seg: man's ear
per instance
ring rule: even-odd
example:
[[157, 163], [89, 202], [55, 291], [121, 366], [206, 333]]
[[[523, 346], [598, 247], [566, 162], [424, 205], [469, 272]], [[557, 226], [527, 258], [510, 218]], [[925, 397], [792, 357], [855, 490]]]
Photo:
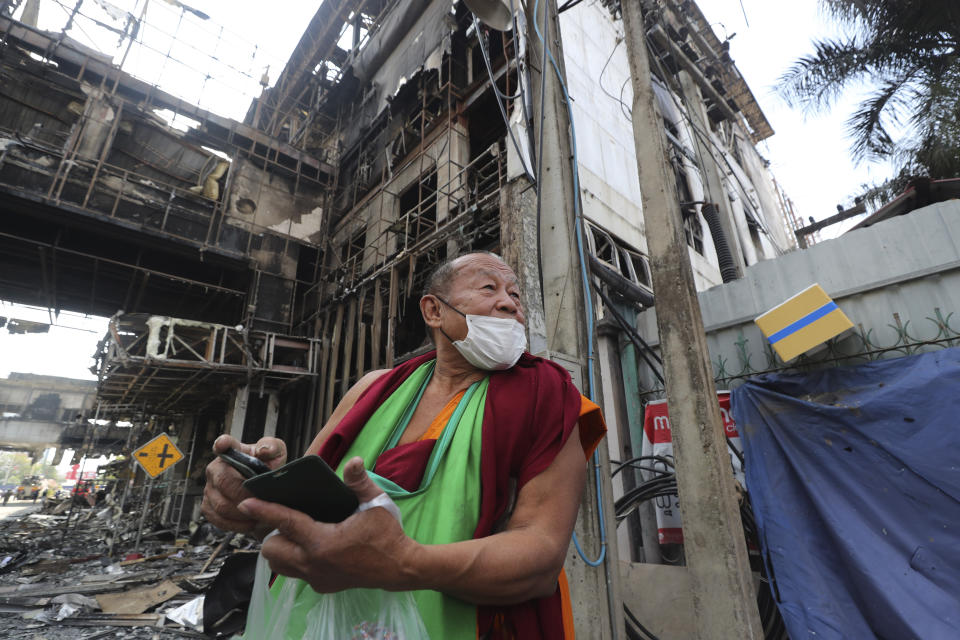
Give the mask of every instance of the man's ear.
[[428, 294], [422, 297], [419, 304], [424, 322], [429, 329], [439, 329], [441, 325], [441, 304], [435, 296]]

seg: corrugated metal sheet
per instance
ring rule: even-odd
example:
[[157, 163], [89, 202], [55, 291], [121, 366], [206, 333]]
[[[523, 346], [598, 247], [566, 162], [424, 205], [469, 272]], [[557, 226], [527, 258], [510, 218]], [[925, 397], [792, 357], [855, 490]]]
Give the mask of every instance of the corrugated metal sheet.
[[[836, 341], [831, 347], [834, 355], [864, 351], [863, 335], [875, 349], [903, 346], [877, 357], [893, 357], [939, 347], [920, 344], [950, 335], [960, 335], [960, 200], [939, 203], [817, 245], [754, 265], [745, 270], [744, 278], [699, 293], [699, 297], [715, 372], [723, 377], [784, 367], [780, 359], [774, 359], [753, 319], [812, 284], [819, 283], [852, 320], [859, 330]], [[637, 328], [653, 345], [658, 344], [655, 308], [638, 315]]]

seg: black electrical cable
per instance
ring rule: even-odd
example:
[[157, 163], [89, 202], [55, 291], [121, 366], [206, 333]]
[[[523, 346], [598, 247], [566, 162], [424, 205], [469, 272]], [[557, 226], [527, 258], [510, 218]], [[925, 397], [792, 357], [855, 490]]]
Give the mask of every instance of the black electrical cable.
[[584, 0], [569, 0], [558, 8], [558, 14], [566, 11], [580, 4]]
[[651, 474], [660, 475], [666, 474], [670, 472], [652, 467], [646, 466], [631, 462], [620, 466], [611, 473], [611, 477], [613, 477], [625, 468], [630, 468], [636, 470], [645, 471]]
[[[746, 187], [740, 179], [726, 155], [725, 151], [719, 147], [715, 141], [698, 127], [693, 121], [686, 109], [686, 107], [680, 103], [675, 95], [668, 89], [671, 98], [679, 109], [682, 115], [696, 135], [706, 144], [712, 147], [719, 153], [721, 158], [738, 184], [742, 192], [746, 195], [748, 191]], [[647, 44], [648, 51], [662, 77], [665, 79], [668, 76], [657, 54], [648, 41]], [[764, 225], [762, 221], [758, 219], [757, 222], [765, 234], [771, 237], [773, 236]], [[782, 253], [779, 247], [774, 244], [778, 252]], [[661, 27], [665, 26], [661, 21]]]
[[521, 149], [514, 135], [504, 106], [500, 99], [500, 93], [497, 87], [489, 57], [486, 51], [483, 35], [480, 31], [480, 27], [476, 16], [473, 16], [473, 24], [480, 44], [481, 54], [485, 64], [491, 83], [495, 91], [495, 100], [500, 111], [508, 134], [518, 154], [518, 159], [523, 167], [524, 171], [532, 181], [534, 179], [533, 172], [528, 168], [523, 156]]
[[629, 339], [634, 345], [655, 376], [661, 384], [665, 384], [665, 381], [657, 366], [647, 356], [648, 352], [662, 367], [662, 362], [659, 358], [632, 327], [620, 316], [614, 308], [612, 302], [603, 290], [595, 282], [591, 281], [594, 287], [598, 292], [602, 299], [606, 307], [611, 313], [616, 321], [627, 334]]
[[624, 604], [623, 607], [628, 620], [641, 632], [645, 635], [648, 640], [659, 640], [659, 638], [642, 625], [626, 604]]
[[628, 640], [648, 640], [647, 638], [643, 638], [630, 624], [626, 619], [625, 630], [626, 636]]
[[[674, 467], [673, 461], [666, 457], [654, 455], [648, 456], [640, 456], [622, 462], [613, 460], [609, 461], [613, 464], [619, 465], [611, 472], [611, 477], [615, 477], [620, 471], [629, 466], [633, 466], [638, 462], [646, 460], [651, 460], [662, 463], [672, 468]], [[657, 473], [667, 474], [672, 472], [665, 469], [661, 470], [656, 470]]]
[[[492, 85], [495, 91], [500, 98], [504, 100], [514, 100], [522, 97], [522, 87], [518, 84], [518, 93], [512, 96], [507, 95], [500, 91], [493, 79], [492, 68], [492, 63], [481, 42], [481, 52], [488, 67], [490, 74]], [[514, 46], [515, 58], [515, 67], [519, 75], [519, 53]], [[478, 41], [482, 36], [478, 30]], [[476, 18], [474, 15], [475, 25], [475, 29], [477, 29]], [[508, 62], [505, 55], [505, 64], [508, 64]], [[511, 11], [512, 14], [512, 6]]]
[[[540, 63], [540, 93], [538, 139], [536, 155], [537, 159], [537, 175], [536, 179], [537, 191], [537, 197], [535, 217], [536, 221], [537, 257], [538, 276], [540, 285], [541, 306], [544, 306], [544, 280], [541, 248], [542, 244], [542, 194], [541, 183], [543, 160], [543, 134], [545, 119], [545, 99], [547, 67], [548, 11], [550, 4], [544, 1], [543, 8], [542, 48]], [[532, 17], [535, 26], [537, 17], [534, 13]], [[579, 197], [579, 194], [574, 194], [574, 197]]]
[[[619, 103], [621, 110], [629, 122], [631, 118], [630, 110], [625, 104], [622, 99], [622, 94], [623, 84], [621, 88], [621, 97], [615, 96], [608, 91], [607, 91], [602, 82], [603, 76], [612, 58], [622, 41], [622, 38], [618, 37], [615, 45], [608, 57], [601, 71], [598, 81], [600, 87], [604, 94], [605, 94], [613, 100]], [[629, 77], [628, 79], [624, 82], [629, 82]]]
[[732, 451], [739, 461], [741, 465], [741, 469], [745, 469], [745, 458], [743, 453], [734, 445], [729, 437], [725, 435], [726, 442], [730, 450]]
[[[776, 583], [767, 573], [767, 563], [761, 561], [760, 568], [761, 586], [757, 594], [757, 604], [766, 640], [788, 640], [786, 628], [777, 604], [779, 600]], [[673, 472], [644, 482], [615, 502], [615, 513], [618, 523], [634, 512], [640, 504], [652, 499], [677, 495], [676, 477]], [[746, 541], [751, 548], [760, 549], [759, 534], [748, 494], [744, 494], [739, 509]], [[642, 624], [628, 613], [625, 621], [638, 629], [642, 629]], [[628, 637], [645, 639], [641, 631], [631, 631], [628, 625]], [[619, 464], [623, 468], [645, 457], [638, 457]]]
[[598, 292], [617, 322], [629, 334], [642, 346], [658, 364], [662, 365], [662, 360], [648, 344], [643, 339], [639, 334], [619, 313], [613, 305], [610, 299], [598, 284], [594, 281], [593, 286]]

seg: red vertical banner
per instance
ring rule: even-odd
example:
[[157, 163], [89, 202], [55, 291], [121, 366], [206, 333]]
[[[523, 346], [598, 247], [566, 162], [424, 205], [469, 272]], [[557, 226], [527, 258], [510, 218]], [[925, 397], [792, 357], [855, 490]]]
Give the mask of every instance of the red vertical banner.
[[[672, 435], [666, 399], [647, 403], [644, 416], [642, 456], [656, 456], [668, 460], [671, 464], [674, 458], [673, 453]], [[655, 498], [655, 509], [657, 520], [658, 536], [660, 544], [681, 544], [683, 540], [682, 523], [679, 498], [675, 495]], [[730, 411], [730, 391], [719, 391], [717, 395], [725, 434], [737, 451], [742, 451], [742, 446], [737, 428]], [[745, 486], [744, 473], [738, 457], [731, 451], [727, 450], [730, 456], [732, 472], [738, 481]], [[643, 466], [666, 472], [673, 472], [671, 466], [665, 460], [645, 460]], [[653, 472], [641, 471], [646, 481], [656, 476]]]

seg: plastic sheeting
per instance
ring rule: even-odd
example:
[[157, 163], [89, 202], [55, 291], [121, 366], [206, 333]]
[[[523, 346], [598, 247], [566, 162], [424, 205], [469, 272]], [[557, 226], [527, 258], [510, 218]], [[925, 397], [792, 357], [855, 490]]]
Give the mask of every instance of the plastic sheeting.
[[733, 413], [745, 443], [746, 474], [767, 565], [791, 639], [845, 639], [932, 640], [960, 638], [960, 347], [937, 352], [812, 373], [761, 376], [733, 391]]

